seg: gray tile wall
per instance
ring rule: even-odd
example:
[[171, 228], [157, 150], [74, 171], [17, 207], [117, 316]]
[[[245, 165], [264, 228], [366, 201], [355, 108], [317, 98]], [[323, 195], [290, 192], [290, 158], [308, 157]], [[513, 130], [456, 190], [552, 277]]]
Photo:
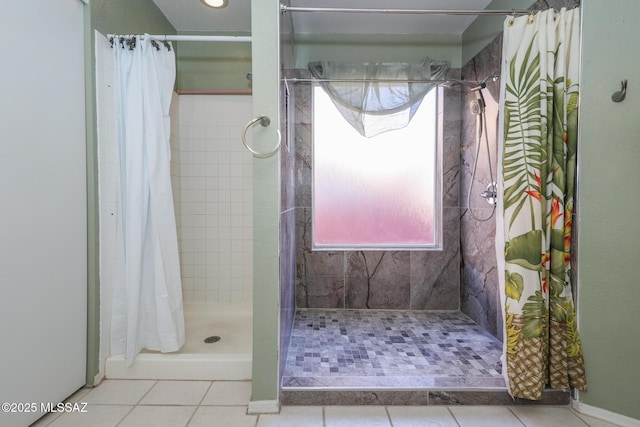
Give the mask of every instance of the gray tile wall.
[[[500, 306], [495, 247], [495, 215], [492, 207], [478, 194], [486, 189], [489, 183], [497, 180], [497, 129], [499, 89], [499, 81], [488, 81], [483, 93], [486, 106], [486, 121], [492, 174], [489, 173], [489, 163], [487, 159], [486, 140], [482, 138], [479, 154], [477, 130], [480, 125], [479, 117], [471, 110], [471, 103], [477, 100], [475, 93], [468, 90], [463, 90], [461, 111], [462, 125], [460, 149], [461, 161], [461, 179], [462, 207], [460, 220], [461, 234], [461, 310], [494, 336], [500, 336], [503, 328], [498, 328]], [[502, 37], [498, 37], [461, 69], [462, 79], [470, 81], [480, 81], [500, 69]], [[471, 195], [468, 199], [476, 156], [478, 160]], [[469, 205], [477, 218], [483, 219], [491, 218], [485, 222], [474, 219], [469, 210]]]
[[[458, 310], [460, 305], [460, 267], [459, 186], [460, 166], [459, 145], [461, 124], [459, 115], [460, 103], [460, 88], [445, 89], [444, 108], [444, 125], [443, 180], [444, 198], [443, 213], [444, 231], [443, 235], [444, 251], [311, 251], [311, 175], [312, 159], [311, 86], [307, 83], [289, 84], [295, 100], [295, 113], [289, 115], [294, 125], [295, 145], [295, 178], [296, 258], [296, 306], [306, 308], [353, 308]], [[306, 76], [305, 70], [288, 70], [289, 76]], [[451, 70], [449, 77], [459, 79], [459, 70]]]

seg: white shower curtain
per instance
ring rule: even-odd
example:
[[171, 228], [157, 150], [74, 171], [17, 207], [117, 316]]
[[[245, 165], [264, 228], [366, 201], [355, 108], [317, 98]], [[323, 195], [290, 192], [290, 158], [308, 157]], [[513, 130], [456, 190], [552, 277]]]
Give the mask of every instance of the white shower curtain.
[[185, 339], [177, 235], [170, 177], [170, 132], [169, 111], [175, 76], [175, 56], [171, 45], [153, 42], [146, 37], [114, 37], [113, 45], [115, 82], [114, 86], [117, 132], [120, 154], [120, 196], [118, 241], [120, 274], [113, 291], [111, 331], [111, 354], [124, 354], [128, 366], [143, 348], [164, 352], [178, 351]]

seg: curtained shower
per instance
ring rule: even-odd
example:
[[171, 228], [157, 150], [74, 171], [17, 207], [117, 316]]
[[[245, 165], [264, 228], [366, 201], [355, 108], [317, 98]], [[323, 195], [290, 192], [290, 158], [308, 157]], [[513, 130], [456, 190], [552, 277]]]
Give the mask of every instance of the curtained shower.
[[[580, 345], [571, 293], [570, 244], [575, 174], [576, 124], [570, 121], [577, 115], [577, 63], [563, 59], [551, 61], [536, 59], [534, 63], [553, 70], [549, 77], [534, 77], [532, 66], [521, 71], [509, 65], [514, 54], [535, 56], [505, 29], [504, 36], [505, 52], [501, 60], [506, 63], [500, 74], [502, 85], [519, 87], [518, 77], [535, 81], [534, 86], [541, 86], [543, 91], [529, 96], [551, 112], [551, 119], [530, 118], [530, 129], [544, 135], [541, 142], [512, 142], [514, 131], [509, 128], [517, 125], [512, 111], [537, 110], [529, 98], [514, 99], [511, 93], [491, 94], [500, 104], [500, 116], [505, 116], [504, 130], [506, 137], [502, 147], [519, 145], [526, 150], [517, 154], [506, 147], [499, 172], [502, 194], [501, 217], [496, 234], [506, 233], [507, 243], [496, 243], [499, 268], [490, 268], [492, 260], [484, 253], [481, 267], [489, 266], [480, 283], [498, 289], [498, 276], [504, 284], [493, 305], [503, 303], [502, 315], [498, 308], [493, 317], [487, 316], [488, 324], [497, 317], [499, 330], [496, 335], [504, 339], [506, 356], [501, 367], [511, 396], [539, 400], [546, 384], [556, 389], [585, 388]], [[449, 262], [447, 250], [454, 252], [456, 237], [444, 238], [446, 250], [441, 253], [415, 253], [389, 252], [390, 257], [368, 252], [322, 253], [313, 251], [309, 242], [311, 218], [307, 207], [301, 203], [296, 233], [300, 232], [296, 283], [296, 299], [298, 307], [314, 309], [362, 309], [361, 295], [371, 293], [385, 303], [384, 309], [417, 310], [456, 310], [458, 300], [453, 292], [450, 306], [433, 297], [447, 284], [454, 284], [457, 273], [468, 274], [464, 262], [456, 251]], [[564, 58], [565, 47], [570, 56], [578, 56], [579, 9], [530, 13], [518, 18], [507, 16], [505, 26], [526, 27], [530, 38], [544, 33], [559, 34], [543, 52]], [[295, 143], [299, 145], [302, 159], [297, 169], [301, 201], [309, 199], [310, 183], [305, 176], [311, 164], [306, 145], [311, 135], [309, 123], [303, 112], [301, 122], [295, 122]], [[517, 231], [503, 216], [524, 213], [535, 202], [549, 210], [543, 214], [534, 214], [542, 223], [530, 235], [528, 230]], [[455, 146], [455, 124], [445, 122], [460, 114], [460, 104], [454, 113], [455, 89], [449, 88], [444, 100], [445, 151]], [[471, 206], [461, 206], [454, 193], [445, 206], [445, 218], [451, 217], [452, 230], [471, 221], [466, 213]], [[528, 169], [517, 177], [515, 158], [521, 158], [528, 167], [528, 158], [541, 165], [540, 170]], [[478, 230], [492, 241], [494, 237], [491, 225], [469, 226], [466, 231]], [[419, 268], [441, 268], [432, 282]], [[560, 140], [561, 145], [547, 145], [547, 129]], [[308, 74], [298, 70], [291, 76], [298, 83], [304, 82]], [[541, 239], [508, 240], [512, 236], [519, 237], [518, 232]], [[530, 284], [527, 274], [520, 269], [529, 269], [539, 280]], [[478, 81], [500, 68], [500, 62], [486, 74], [475, 77]], [[568, 68], [569, 81], [557, 73], [563, 67]], [[534, 337], [538, 346], [521, 352], [522, 346], [530, 345]], [[303, 94], [297, 102], [308, 106], [309, 99]], [[535, 27], [540, 21], [549, 22], [551, 28]], [[457, 170], [454, 162], [444, 170]], [[459, 159], [467, 154], [463, 151], [455, 153]], [[372, 275], [365, 267], [375, 265]], [[316, 80], [325, 77], [312, 71]], [[457, 181], [453, 180], [449, 188], [456, 188]], [[482, 299], [477, 306], [484, 310]], [[523, 362], [515, 362], [517, 354]], [[360, 283], [367, 283], [364, 292]], [[475, 76], [469, 75], [469, 84]], [[505, 270], [508, 274], [505, 288]], [[552, 223], [555, 229], [547, 228]]]

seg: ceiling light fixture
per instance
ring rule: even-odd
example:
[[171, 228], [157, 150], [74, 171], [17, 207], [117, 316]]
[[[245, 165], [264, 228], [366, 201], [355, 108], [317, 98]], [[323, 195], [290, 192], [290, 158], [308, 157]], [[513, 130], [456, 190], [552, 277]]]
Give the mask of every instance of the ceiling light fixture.
[[203, 4], [209, 7], [218, 9], [226, 7], [228, 4], [228, 0], [201, 0]]

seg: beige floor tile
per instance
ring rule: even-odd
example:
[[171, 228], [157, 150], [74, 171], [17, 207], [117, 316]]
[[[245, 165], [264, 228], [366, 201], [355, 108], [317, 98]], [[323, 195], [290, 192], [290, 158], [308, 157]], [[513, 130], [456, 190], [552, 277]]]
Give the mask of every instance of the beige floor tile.
[[65, 402], [84, 402], [83, 398], [93, 389], [90, 388], [84, 387], [80, 389], [75, 393], [65, 400]]
[[[47, 414], [31, 425], [30, 427], [41, 427], [48, 426], [55, 419], [59, 417], [61, 413], [56, 412]], [[82, 398], [88, 394], [92, 390], [89, 388], [82, 388], [65, 400], [65, 402], [73, 403], [78, 402], [84, 402]]]
[[199, 405], [211, 385], [212, 381], [158, 381], [143, 398], [140, 403], [143, 405]]
[[545, 426], [580, 427], [586, 427], [585, 422], [578, 417], [567, 407], [537, 406], [517, 406], [511, 408], [512, 412], [528, 427]]
[[102, 404], [109, 404], [132, 405], [137, 404], [156, 382], [152, 380], [106, 380], [82, 397], [83, 402]]
[[325, 423], [326, 427], [392, 427], [385, 408], [381, 406], [327, 406], [325, 409]]
[[257, 427], [323, 427], [323, 408], [320, 406], [283, 406], [279, 414], [264, 414], [259, 416]]
[[458, 427], [458, 423], [455, 420], [452, 415], [446, 407], [438, 406], [389, 406], [387, 409], [394, 427]]
[[521, 427], [525, 425], [510, 411], [508, 407], [500, 406], [455, 406], [448, 407], [461, 427]]
[[95, 427], [115, 427], [133, 408], [133, 406], [115, 405], [88, 405], [86, 409], [87, 413], [75, 412], [63, 413], [47, 426], [50, 427], [84, 427], [88, 426]]
[[573, 413], [585, 422], [588, 426], [593, 427], [620, 427], [616, 424], [594, 417], [577, 412], [573, 411]]
[[257, 416], [253, 415], [247, 415], [247, 406], [237, 406], [225, 407], [223, 406], [202, 406], [197, 409], [191, 421], [188, 425], [190, 427], [256, 427]]
[[43, 427], [47, 426], [51, 423], [52, 423], [54, 419], [58, 418], [61, 415], [58, 413], [50, 413], [45, 415], [29, 426], [30, 427]]
[[251, 381], [214, 381], [204, 398], [201, 404], [204, 405], [214, 405], [229, 406], [236, 405], [247, 406], [251, 397]]
[[565, 406], [404, 406], [303, 406], [282, 407], [280, 414], [247, 415], [247, 407], [251, 394], [251, 381], [157, 381], [135, 380], [105, 380], [101, 385], [93, 389], [82, 389], [70, 397], [67, 402], [88, 402], [87, 413], [52, 413], [35, 423], [33, 427], [146, 427], [280, 427], [457, 427], [503, 427], [508, 426], [525, 427], [616, 427], [611, 423], [578, 413]]
[[195, 406], [136, 406], [117, 427], [185, 427], [189, 421], [196, 408]]

